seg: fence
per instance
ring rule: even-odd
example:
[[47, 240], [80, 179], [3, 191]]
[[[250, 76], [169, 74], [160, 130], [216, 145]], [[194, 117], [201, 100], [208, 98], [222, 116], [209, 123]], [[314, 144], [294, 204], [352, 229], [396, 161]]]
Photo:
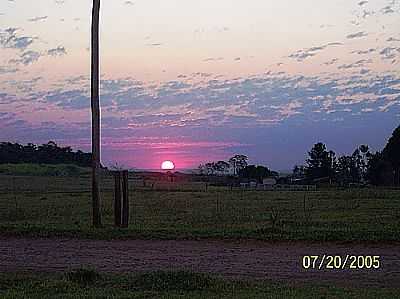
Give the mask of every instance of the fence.
[[[264, 192], [226, 187], [211, 187], [207, 188], [205, 184], [189, 183], [144, 182], [139, 178], [131, 176], [129, 180], [129, 190], [127, 194], [130, 210], [129, 229], [145, 232], [164, 231], [176, 233], [189, 233], [203, 234], [221, 233], [232, 234], [236, 232], [258, 231], [262, 232], [278, 228], [283, 231], [291, 232], [305, 230], [315, 230], [372, 231], [377, 233], [386, 233], [391, 230], [398, 230], [400, 225], [400, 190], [377, 189], [322, 190], [316, 191], [274, 191]], [[89, 227], [91, 216], [90, 177], [20, 177], [0, 176], [0, 226], [6, 229], [16, 229], [22, 227], [40, 228], [46, 230], [58, 229], [77, 230]], [[110, 175], [103, 175], [101, 182], [102, 207], [103, 221], [107, 226], [113, 226], [115, 217], [115, 184], [114, 177]]]
[[317, 186], [315, 185], [294, 185], [274, 184], [276, 185], [261, 184], [241, 183], [240, 185], [241, 189], [248, 190], [272, 191], [317, 191]]

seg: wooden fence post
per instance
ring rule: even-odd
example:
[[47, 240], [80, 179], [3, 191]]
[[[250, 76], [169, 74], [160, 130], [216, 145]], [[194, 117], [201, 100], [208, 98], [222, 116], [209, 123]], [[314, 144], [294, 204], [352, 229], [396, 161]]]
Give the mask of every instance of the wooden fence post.
[[[12, 177], [12, 190], [14, 199], [15, 207], [15, 217], [18, 217], [18, 202], [16, 190], [16, 178], [14, 177]], [[15, 218], [14, 220], [16, 220]]]
[[120, 227], [121, 227], [122, 221], [121, 223], [122, 218], [121, 209], [122, 209], [121, 200], [121, 172], [119, 171], [115, 171], [114, 174], [114, 212], [115, 222], [115, 226]]
[[129, 187], [128, 180], [128, 171], [123, 171], [122, 190], [123, 194], [122, 207], [122, 227], [127, 228], [129, 224], [129, 195], [128, 191]]

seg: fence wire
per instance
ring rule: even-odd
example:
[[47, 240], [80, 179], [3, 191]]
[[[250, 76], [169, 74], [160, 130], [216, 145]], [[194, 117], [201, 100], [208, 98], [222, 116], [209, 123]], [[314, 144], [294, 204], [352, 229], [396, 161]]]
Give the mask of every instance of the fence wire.
[[[400, 191], [387, 189], [354, 189], [342, 190], [336, 189], [312, 191], [247, 191], [239, 188], [207, 186], [203, 183], [182, 183], [147, 181], [132, 176], [129, 180], [130, 228], [145, 231], [158, 231], [203, 233], [224, 232], [228, 233], [243, 232], [257, 232], [261, 234], [276, 231], [291, 233], [302, 231], [324, 231], [368, 233], [399, 232], [400, 222]], [[0, 176], [0, 225], [4, 227], [35, 226], [45, 229], [61, 228], [75, 230], [90, 226], [91, 216], [90, 177], [24, 177]], [[104, 224], [113, 225], [113, 211], [114, 181], [112, 175], [103, 175], [101, 183], [102, 209]]]

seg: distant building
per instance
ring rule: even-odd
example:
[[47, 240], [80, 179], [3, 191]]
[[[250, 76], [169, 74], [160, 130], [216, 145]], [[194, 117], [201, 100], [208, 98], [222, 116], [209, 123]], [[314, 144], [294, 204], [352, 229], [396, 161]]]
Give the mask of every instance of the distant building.
[[254, 189], [257, 188], [257, 184], [258, 186], [257, 181], [250, 181], [249, 185], [251, 186], [249, 187]]
[[263, 179], [263, 185], [266, 186], [273, 186], [277, 184], [277, 180], [274, 178], [267, 178]]
[[249, 187], [249, 183], [245, 183], [241, 182], [240, 185], [241, 188], [243, 189], [247, 189]]

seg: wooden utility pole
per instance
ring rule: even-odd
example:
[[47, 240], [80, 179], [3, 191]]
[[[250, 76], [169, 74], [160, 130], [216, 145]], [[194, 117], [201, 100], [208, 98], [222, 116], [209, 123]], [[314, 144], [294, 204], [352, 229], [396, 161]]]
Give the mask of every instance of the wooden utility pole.
[[93, 0], [92, 16], [91, 47], [92, 50], [91, 55], [91, 101], [92, 123], [92, 198], [93, 220], [93, 226], [96, 228], [101, 227], [101, 203], [99, 183], [100, 179], [100, 115], [99, 92], [99, 28], [100, 6], [100, 0]]

